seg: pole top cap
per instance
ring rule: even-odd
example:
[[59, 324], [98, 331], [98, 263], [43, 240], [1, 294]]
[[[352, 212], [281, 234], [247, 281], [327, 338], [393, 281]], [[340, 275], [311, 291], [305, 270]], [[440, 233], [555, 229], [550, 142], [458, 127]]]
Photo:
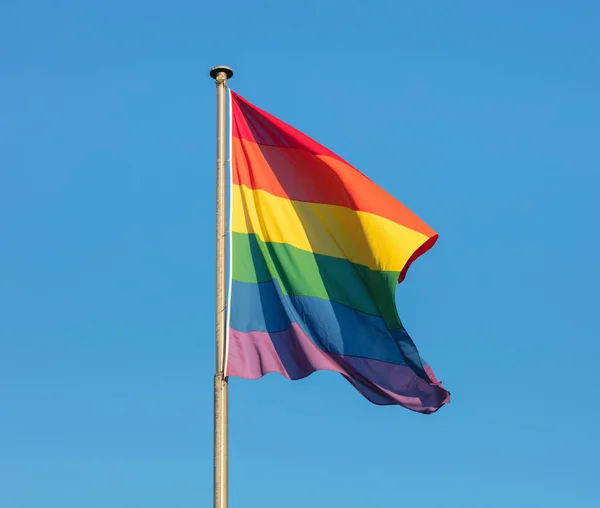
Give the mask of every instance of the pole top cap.
[[209, 73], [212, 78], [215, 80], [220, 72], [224, 72], [226, 76], [227, 79], [229, 79], [234, 75], [233, 71], [230, 67], [220, 65], [222, 66], [216, 66], [211, 69]]

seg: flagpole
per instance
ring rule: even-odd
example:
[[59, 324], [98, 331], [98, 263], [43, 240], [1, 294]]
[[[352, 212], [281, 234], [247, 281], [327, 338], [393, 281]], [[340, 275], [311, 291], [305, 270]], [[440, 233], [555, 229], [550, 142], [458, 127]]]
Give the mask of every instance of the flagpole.
[[216, 371], [214, 379], [214, 508], [228, 508], [228, 382], [224, 374], [225, 368], [225, 343], [226, 331], [225, 318], [226, 296], [225, 292], [226, 280], [225, 266], [226, 254], [226, 227], [225, 223], [226, 197], [226, 92], [227, 79], [233, 77], [233, 71], [227, 66], [218, 66], [210, 69], [210, 76], [216, 81], [217, 103], [217, 146], [216, 169], [217, 174], [216, 197]]

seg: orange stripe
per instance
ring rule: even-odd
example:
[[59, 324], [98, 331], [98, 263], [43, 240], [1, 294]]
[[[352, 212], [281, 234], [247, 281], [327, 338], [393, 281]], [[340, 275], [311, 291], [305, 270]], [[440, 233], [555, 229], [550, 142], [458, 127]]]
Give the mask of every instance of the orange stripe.
[[250, 140], [233, 137], [232, 142], [233, 178], [235, 184], [258, 190], [263, 190], [273, 195], [296, 201], [342, 206], [355, 211], [367, 212], [388, 219], [420, 233], [429, 238], [436, 236], [435, 231], [395, 198], [347, 163], [338, 158], [322, 154], [313, 154], [301, 148], [260, 145]]

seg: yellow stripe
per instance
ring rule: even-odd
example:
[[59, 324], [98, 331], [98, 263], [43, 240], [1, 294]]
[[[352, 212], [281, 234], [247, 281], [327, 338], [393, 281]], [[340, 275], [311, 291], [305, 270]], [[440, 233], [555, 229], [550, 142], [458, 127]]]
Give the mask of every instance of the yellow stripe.
[[428, 240], [427, 236], [392, 221], [367, 212], [355, 211], [342, 206], [295, 201], [275, 196], [262, 190], [253, 190], [241, 185], [233, 185], [232, 192], [234, 212], [232, 220], [232, 230], [237, 233], [256, 234], [265, 242], [285, 243], [304, 250], [343, 259], [366, 266], [374, 270], [401, 271], [412, 254], [424, 243]]

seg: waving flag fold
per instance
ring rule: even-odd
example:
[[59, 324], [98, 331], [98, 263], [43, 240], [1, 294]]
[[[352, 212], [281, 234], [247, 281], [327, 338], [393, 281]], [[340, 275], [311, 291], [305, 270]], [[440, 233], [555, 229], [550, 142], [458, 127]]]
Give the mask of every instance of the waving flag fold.
[[227, 345], [227, 375], [255, 380], [270, 372], [277, 372], [290, 379], [300, 379], [318, 370], [338, 371], [374, 404], [396, 404], [421, 413], [432, 413], [449, 401], [449, 395], [422, 359], [400, 320], [395, 303], [395, 287], [403, 279], [411, 263], [435, 244], [437, 234], [402, 204], [338, 156], [297, 130], [231, 92], [231, 272], [229, 322]]

